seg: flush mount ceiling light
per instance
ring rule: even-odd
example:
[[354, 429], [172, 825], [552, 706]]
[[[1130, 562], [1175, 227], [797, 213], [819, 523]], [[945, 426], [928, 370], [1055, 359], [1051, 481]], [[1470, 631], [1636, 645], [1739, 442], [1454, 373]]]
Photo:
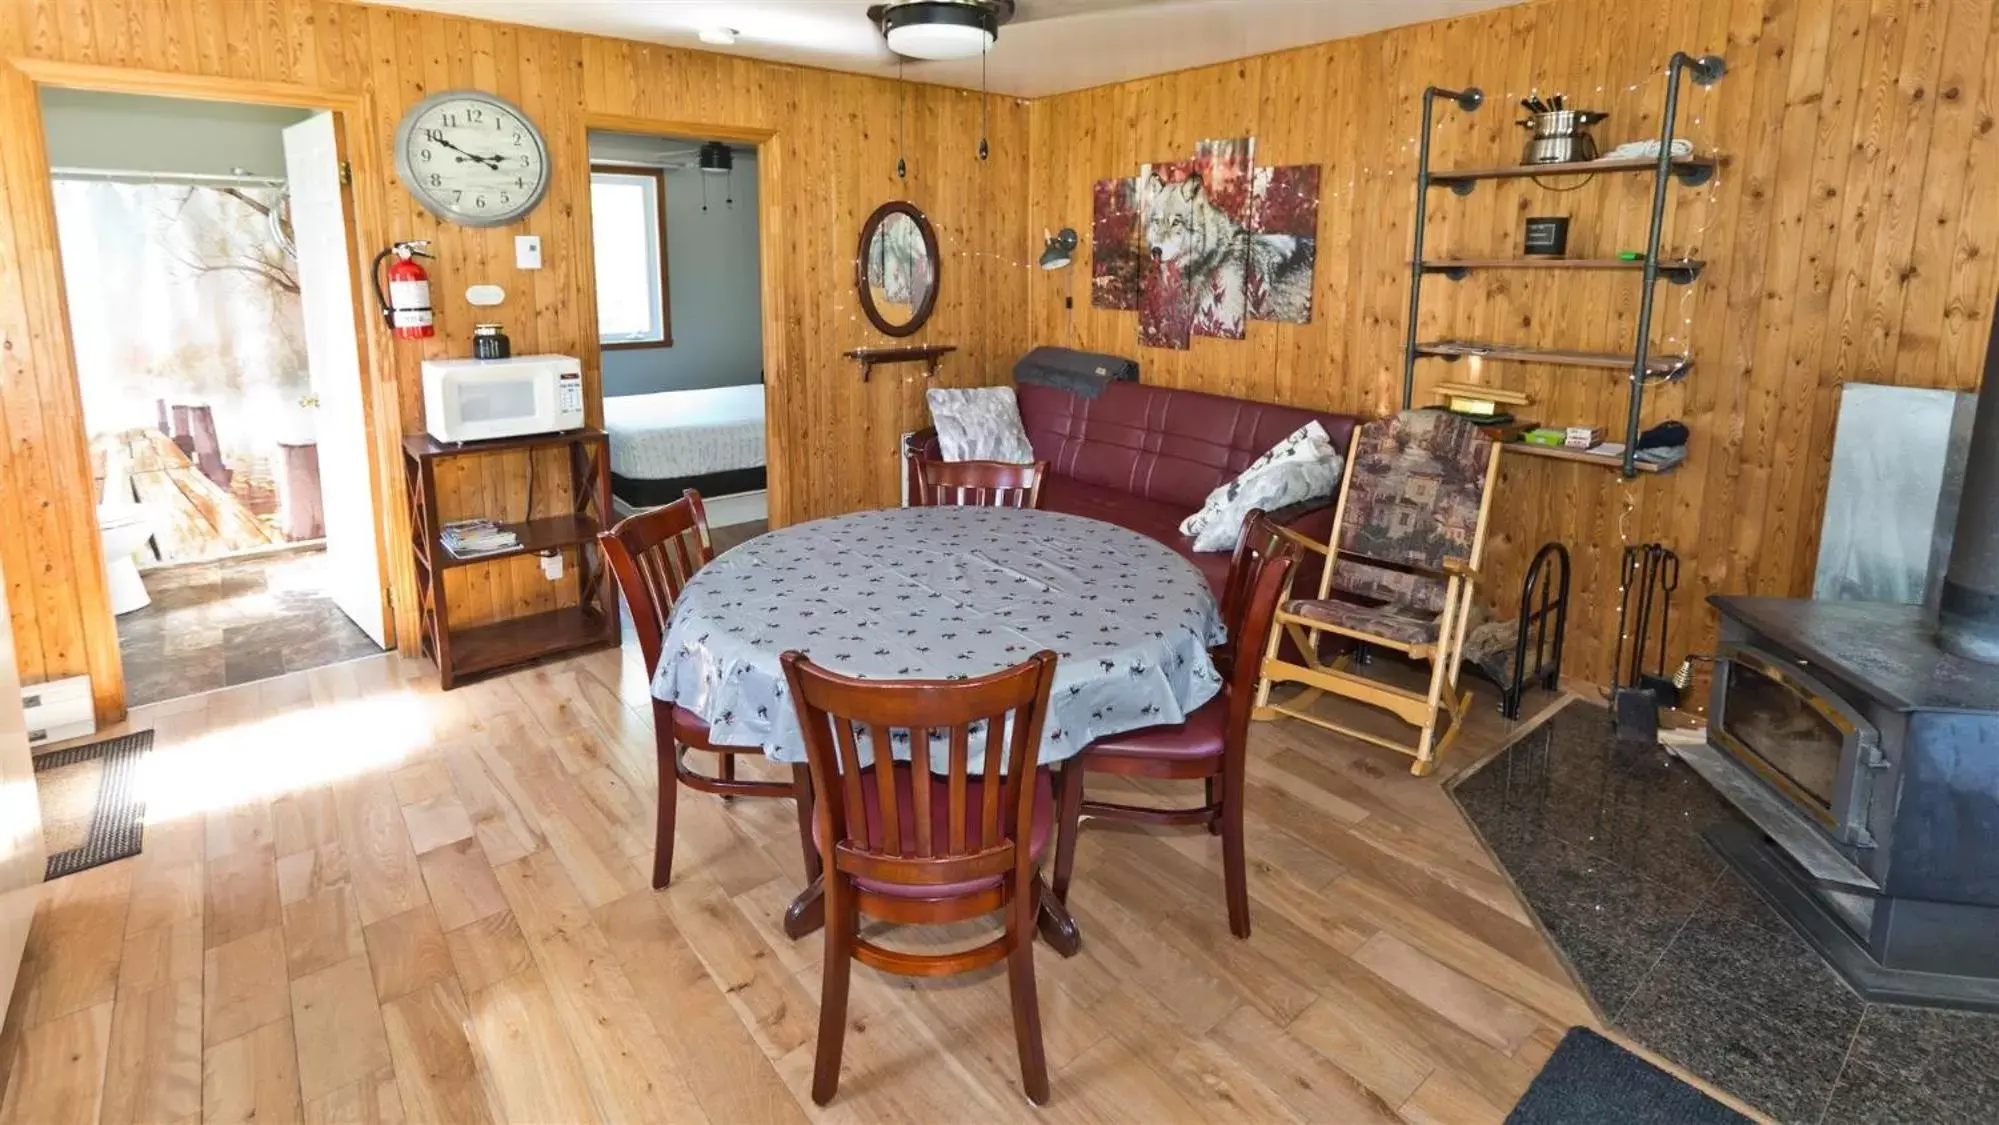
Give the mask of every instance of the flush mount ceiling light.
[[737, 41], [737, 32], [734, 28], [722, 27], [710, 27], [701, 30], [698, 36], [701, 42], [713, 45], [734, 45]]
[[732, 151], [726, 143], [718, 141], [708, 141], [701, 146], [698, 156], [698, 168], [704, 174], [717, 175], [729, 173], [732, 169], [733, 163]]
[[901, 0], [869, 8], [869, 16], [882, 31], [890, 49], [901, 57], [926, 60], [948, 60], [979, 57], [996, 42], [998, 27], [1013, 18], [1015, 0]]

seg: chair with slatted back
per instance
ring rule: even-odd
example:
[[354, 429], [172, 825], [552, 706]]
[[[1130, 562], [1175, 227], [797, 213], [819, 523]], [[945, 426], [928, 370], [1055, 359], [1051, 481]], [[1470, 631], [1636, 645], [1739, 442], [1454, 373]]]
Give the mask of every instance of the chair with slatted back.
[[991, 461], [944, 461], [926, 460], [919, 463], [919, 489], [917, 506], [977, 506], [1039, 509], [1041, 484], [1047, 473], [1048, 463], [1041, 461], [1025, 464]]
[[[892, 681], [856, 680], [821, 669], [795, 651], [781, 657], [804, 736], [816, 801], [813, 832], [825, 858], [825, 955], [821, 1014], [812, 1096], [825, 1106], [838, 1089], [852, 961], [904, 976], [953, 976], [1006, 960], [1023, 1085], [1030, 1101], [1044, 1104], [1049, 1093], [1031, 951], [1043, 886], [1038, 866], [1053, 824], [1054, 796], [1049, 772], [1037, 768], [1042, 731], [1056, 668], [1056, 654], [1042, 651], [1022, 664], [990, 675], [962, 680]], [[858, 936], [859, 914], [894, 924], [946, 923], [978, 917], [1003, 911], [1004, 932], [976, 948], [945, 954], [923, 954], [890, 949]], [[875, 753], [885, 745], [906, 755], [883, 769]]]
[[[1279, 630], [1266, 644], [1256, 718], [1288, 716], [1414, 757], [1411, 773], [1426, 775], [1462, 729], [1471, 694], [1457, 692], [1459, 669], [1502, 447], [1463, 417], [1436, 410], [1416, 410], [1371, 422], [1355, 430], [1329, 542], [1319, 544], [1287, 530], [1281, 533], [1326, 558], [1315, 596], [1291, 598], [1278, 611]], [[1319, 642], [1323, 635], [1357, 641], [1431, 663], [1427, 690], [1416, 691], [1350, 670], [1345, 655], [1328, 664], [1319, 658]], [[1413, 744], [1334, 720], [1310, 709], [1320, 694], [1340, 696], [1387, 711], [1418, 730]], [[1271, 691], [1278, 684], [1301, 684], [1302, 691], [1275, 702]], [[1299, 658], [1278, 651], [1283, 638], [1289, 638]], [[1438, 739], [1439, 724], [1448, 716], [1449, 731]]]
[[[630, 516], [597, 537], [631, 611], [649, 679], [657, 670], [671, 610], [687, 583], [714, 555], [704, 508], [699, 493], [688, 489], [678, 501]], [[739, 796], [797, 798], [806, 779], [800, 769], [789, 782], [738, 779], [735, 757], [764, 754], [760, 747], [719, 745], [710, 740], [708, 724], [686, 708], [652, 698], [659, 773], [658, 817], [652, 887], [665, 888], [671, 878], [678, 785], [728, 798]], [[701, 773], [687, 766], [683, 753], [690, 749], [718, 755], [719, 777]], [[816, 853], [801, 823], [801, 836], [808, 876], [815, 872]]]
[[[1248, 729], [1259, 677], [1259, 659], [1273, 628], [1273, 618], [1298, 557], [1296, 546], [1272, 534], [1259, 512], [1246, 521], [1244, 535], [1251, 548], [1237, 554], [1243, 569], [1234, 615], [1226, 622], [1236, 651], [1222, 692], [1176, 725], [1147, 728], [1099, 739], [1063, 765], [1053, 890], [1057, 899], [1067, 902], [1081, 815], [1168, 825], [1202, 825], [1222, 837], [1225, 893], [1231, 932], [1240, 939], [1250, 935], [1243, 819]], [[1089, 773], [1158, 780], [1202, 780], [1207, 799], [1201, 807], [1168, 809], [1085, 800], [1084, 783]], [[1231, 587], [1238, 584], [1232, 567]]]

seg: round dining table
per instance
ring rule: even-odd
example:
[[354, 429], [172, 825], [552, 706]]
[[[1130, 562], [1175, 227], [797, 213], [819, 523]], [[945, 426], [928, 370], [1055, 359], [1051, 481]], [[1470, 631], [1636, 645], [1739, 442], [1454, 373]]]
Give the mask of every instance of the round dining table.
[[[1164, 543], [1114, 525], [1062, 513], [983, 507], [918, 507], [863, 512], [788, 526], [745, 542], [708, 563], [686, 585], [674, 607], [651, 689], [656, 697], [699, 715], [717, 744], [761, 747], [772, 761], [796, 765], [806, 760], [801, 728], [785, 689], [780, 656], [795, 649], [834, 673], [884, 680], [967, 678], [1002, 670], [1046, 648], [1060, 657], [1038, 760], [1057, 765], [1101, 737], [1179, 721], [1218, 694], [1222, 684], [1208, 651], [1226, 637], [1215, 599], [1199, 570]], [[817, 872], [786, 915], [786, 930], [799, 937], [820, 923]], [[1056, 949], [1072, 953], [1077, 936], [1065, 910], [1045, 896], [1042, 929]], [[893, 748], [898, 758], [908, 758], [907, 741]]]

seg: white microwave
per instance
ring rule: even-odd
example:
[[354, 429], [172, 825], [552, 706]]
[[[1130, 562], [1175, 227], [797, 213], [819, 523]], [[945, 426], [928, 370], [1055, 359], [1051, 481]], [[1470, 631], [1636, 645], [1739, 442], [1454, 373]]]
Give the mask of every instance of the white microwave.
[[580, 429], [585, 423], [582, 369], [578, 358], [558, 355], [532, 355], [490, 360], [468, 359], [425, 360], [422, 365], [426, 428], [431, 437], [440, 442], [460, 443]]

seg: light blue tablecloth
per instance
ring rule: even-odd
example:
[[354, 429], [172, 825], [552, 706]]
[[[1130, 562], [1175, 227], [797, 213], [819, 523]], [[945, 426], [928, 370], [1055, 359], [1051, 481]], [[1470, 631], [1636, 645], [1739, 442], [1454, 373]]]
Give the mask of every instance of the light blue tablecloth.
[[1200, 572], [1165, 544], [1112, 525], [1071, 515], [995, 508], [941, 507], [873, 511], [799, 524], [758, 537], [722, 555], [693, 578], [674, 611], [653, 685], [654, 695], [701, 715], [716, 743], [760, 747], [775, 761], [802, 762], [805, 746], [779, 663], [781, 653], [798, 648], [823, 667], [851, 676], [886, 679], [970, 677], [1006, 668], [1045, 648], [1061, 656], [1040, 758], [1043, 764], [1066, 759], [1100, 736], [1175, 722], [1214, 697], [1222, 684], [1206, 650], [1226, 636], [1213, 598]]

